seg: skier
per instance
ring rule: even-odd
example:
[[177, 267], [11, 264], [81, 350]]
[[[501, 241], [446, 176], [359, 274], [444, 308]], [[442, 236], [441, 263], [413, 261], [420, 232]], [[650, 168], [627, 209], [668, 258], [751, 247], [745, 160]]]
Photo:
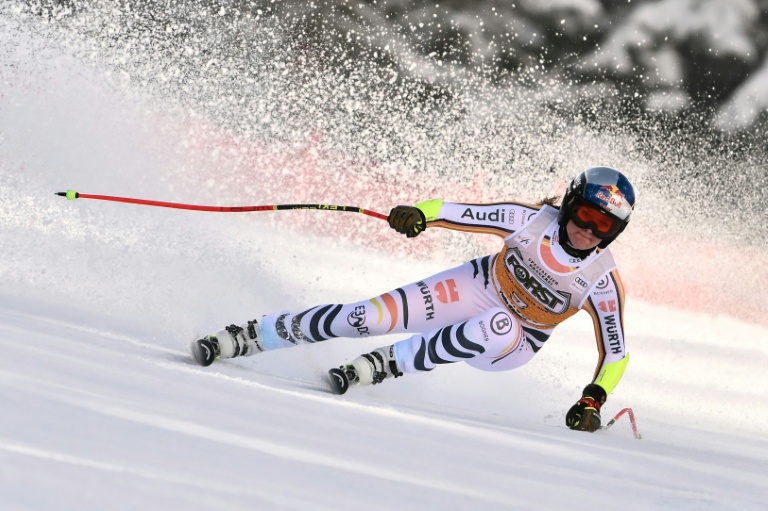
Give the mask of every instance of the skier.
[[192, 342], [193, 357], [204, 367], [219, 358], [231, 358], [340, 337], [362, 337], [404, 332], [411, 337], [362, 355], [328, 374], [336, 393], [345, 393], [350, 384], [378, 384], [387, 378], [432, 370], [439, 364], [462, 362], [487, 371], [510, 370], [525, 364], [542, 348], [556, 326], [583, 308], [593, 319], [599, 357], [593, 379], [583, 390], [581, 397], [566, 414], [566, 424], [572, 429], [594, 432], [600, 427], [600, 409], [623, 375], [628, 359], [624, 341], [623, 317], [624, 291], [614, 260], [608, 247], [626, 227], [635, 203], [634, 189], [625, 175], [609, 167], [590, 167], [570, 183], [559, 208], [546, 203], [535, 205], [513, 202], [489, 204], [463, 204], [434, 200], [393, 208], [388, 218], [391, 227], [411, 239], [428, 227], [497, 234], [505, 239], [500, 253], [488, 255], [362, 302], [320, 305], [297, 313], [275, 313], [239, 326], [234, 325]]

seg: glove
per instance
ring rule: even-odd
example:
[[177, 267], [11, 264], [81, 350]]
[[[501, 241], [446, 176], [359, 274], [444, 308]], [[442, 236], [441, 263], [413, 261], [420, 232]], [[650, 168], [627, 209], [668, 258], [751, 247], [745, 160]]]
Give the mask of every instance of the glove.
[[593, 432], [599, 429], [601, 425], [600, 408], [605, 401], [607, 396], [605, 390], [598, 385], [591, 383], [584, 388], [582, 397], [576, 404], [571, 407], [566, 416], [566, 425], [571, 429], [575, 430]]
[[409, 238], [415, 237], [423, 231], [426, 227], [426, 218], [423, 212], [417, 207], [400, 205], [392, 209], [388, 217], [389, 225], [399, 233], [404, 234]]

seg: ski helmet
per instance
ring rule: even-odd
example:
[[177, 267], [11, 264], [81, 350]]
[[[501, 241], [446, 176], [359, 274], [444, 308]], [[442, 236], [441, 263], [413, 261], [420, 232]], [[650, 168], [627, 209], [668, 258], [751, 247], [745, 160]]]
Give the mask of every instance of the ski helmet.
[[558, 217], [562, 233], [569, 220], [579, 227], [591, 229], [594, 235], [602, 240], [597, 246], [605, 249], [624, 229], [629, 222], [635, 202], [635, 192], [630, 182], [621, 172], [609, 167], [592, 167], [579, 174], [571, 183], [564, 196]]

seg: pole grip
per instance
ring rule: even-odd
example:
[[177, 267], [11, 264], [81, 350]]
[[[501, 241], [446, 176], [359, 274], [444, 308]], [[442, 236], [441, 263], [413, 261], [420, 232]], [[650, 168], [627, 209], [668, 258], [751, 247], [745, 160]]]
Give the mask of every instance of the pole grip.
[[74, 200], [78, 198], [79, 198], [79, 194], [76, 191], [72, 190], [68, 190], [65, 192], [56, 192], [55, 195], [65, 197], [69, 200]]

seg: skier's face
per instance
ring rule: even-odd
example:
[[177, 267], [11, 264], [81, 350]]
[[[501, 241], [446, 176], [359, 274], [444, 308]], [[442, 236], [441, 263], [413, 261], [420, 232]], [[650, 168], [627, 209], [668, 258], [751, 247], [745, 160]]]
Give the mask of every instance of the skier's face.
[[575, 248], [579, 250], [589, 250], [595, 248], [602, 240], [594, 235], [591, 229], [578, 227], [573, 221], [569, 221], [566, 225], [566, 230], [570, 244]]

